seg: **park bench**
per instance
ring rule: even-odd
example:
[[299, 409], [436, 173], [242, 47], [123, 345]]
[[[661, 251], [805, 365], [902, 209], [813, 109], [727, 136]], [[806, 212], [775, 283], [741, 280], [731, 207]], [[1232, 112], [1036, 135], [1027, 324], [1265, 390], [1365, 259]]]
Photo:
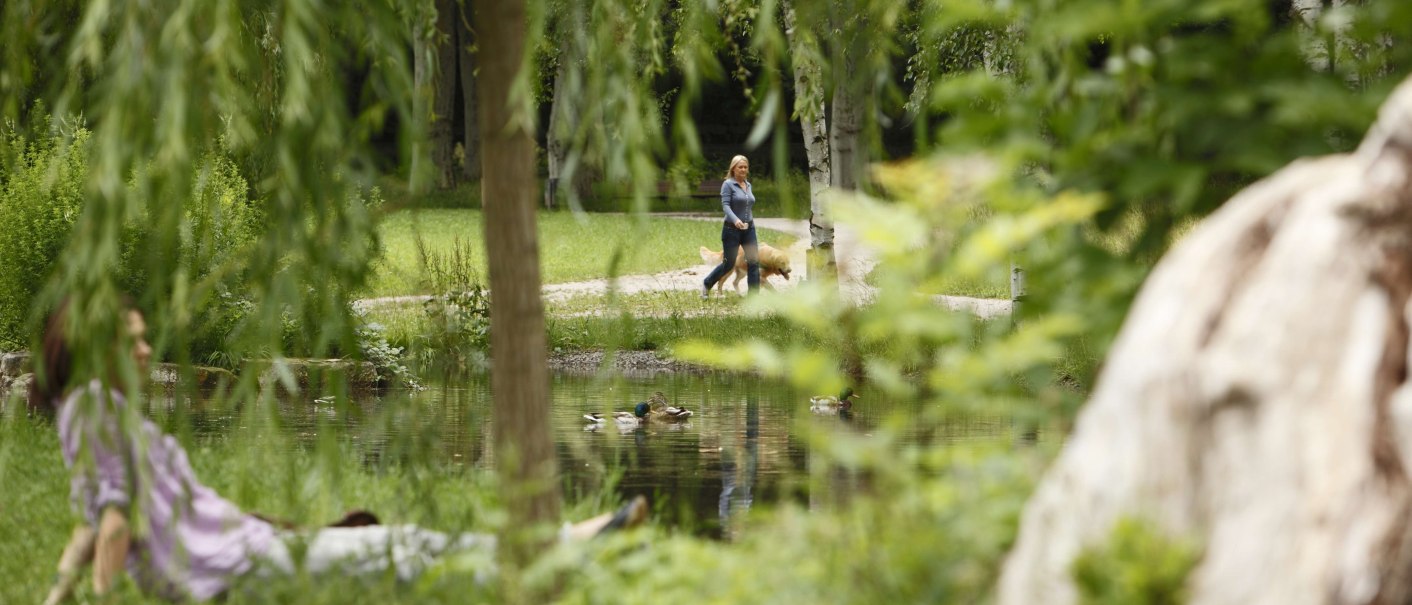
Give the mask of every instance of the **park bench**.
[[[706, 179], [698, 183], [694, 188], [687, 191], [687, 197], [696, 198], [708, 198], [719, 197], [721, 189], [721, 180]], [[659, 181], [656, 185], [656, 191], [658, 196], [663, 197], [670, 195], [673, 191], [673, 184], [669, 181]]]

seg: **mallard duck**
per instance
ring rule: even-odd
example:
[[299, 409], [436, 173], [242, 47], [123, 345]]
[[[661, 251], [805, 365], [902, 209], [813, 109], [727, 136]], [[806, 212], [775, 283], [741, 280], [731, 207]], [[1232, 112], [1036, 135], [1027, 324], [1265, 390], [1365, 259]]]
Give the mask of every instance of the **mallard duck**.
[[647, 420], [650, 408], [647, 403], [643, 402], [637, 404], [633, 412], [618, 411], [610, 414], [596, 413], [585, 414], [583, 417], [591, 423], [598, 425], [606, 424], [610, 420], [619, 426], [626, 427], [634, 427], [639, 426]]
[[650, 419], [655, 421], [664, 422], [681, 422], [692, 416], [693, 412], [683, 407], [670, 406], [664, 394], [660, 391], [653, 394], [646, 403], [650, 406]]
[[814, 396], [810, 398], [810, 411], [819, 414], [837, 414], [841, 411], [846, 411], [851, 409], [854, 399], [858, 398], [851, 388], [846, 388], [838, 397], [828, 396]]

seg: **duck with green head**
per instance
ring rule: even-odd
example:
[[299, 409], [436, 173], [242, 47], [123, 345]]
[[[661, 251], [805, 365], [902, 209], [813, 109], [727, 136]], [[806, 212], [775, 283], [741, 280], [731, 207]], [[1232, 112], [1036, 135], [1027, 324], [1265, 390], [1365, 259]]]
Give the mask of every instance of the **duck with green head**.
[[650, 409], [649, 418], [654, 421], [663, 422], [682, 422], [691, 417], [693, 412], [683, 407], [670, 406], [664, 394], [658, 391], [650, 397], [647, 403]]
[[633, 412], [618, 411], [610, 414], [596, 413], [586, 414], [582, 416], [592, 424], [601, 425], [607, 424], [610, 420], [620, 427], [637, 427], [646, 422], [651, 407], [646, 402], [639, 402]]
[[837, 414], [841, 411], [845, 411], [850, 410], [853, 404], [853, 400], [859, 398], [851, 388], [845, 388], [843, 392], [837, 397], [829, 396], [814, 396], [810, 398], [810, 411], [819, 414]]

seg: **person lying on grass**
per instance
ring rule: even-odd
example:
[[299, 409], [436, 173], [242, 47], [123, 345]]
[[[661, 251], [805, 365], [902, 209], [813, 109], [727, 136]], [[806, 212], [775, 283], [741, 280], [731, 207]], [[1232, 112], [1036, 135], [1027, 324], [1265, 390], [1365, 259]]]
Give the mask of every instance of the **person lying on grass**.
[[[126, 432], [119, 426], [126, 395], [96, 380], [66, 391], [73, 366], [72, 348], [65, 337], [66, 305], [61, 305], [46, 324], [40, 377], [31, 390], [30, 407], [55, 413], [64, 461], [71, 470], [71, 500], [85, 520], [74, 531], [59, 560], [59, 576], [44, 603], [55, 604], [69, 598], [83, 568], [92, 563], [94, 593], [107, 594], [124, 567], [145, 593], [173, 601], [204, 601], [222, 596], [240, 576], [294, 574], [299, 566], [311, 574], [382, 574], [391, 569], [401, 581], [412, 580], [447, 554], [494, 548], [495, 537], [482, 534], [447, 534], [411, 525], [365, 525], [376, 520], [365, 513], [349, 517], [363, 526], [328, 527], [306, 532], [284, 529], [263, 518], [242, 510], [196, 479], [183, 446], [147, 419]], [[646, 501], [640, 497], [619, 510], [564, 528], [559, 537], [564, 540], [588, 538], [603, 531], [641, 523], [646, 517]], [[152, 351], [145, 340], [145, 322], [139, 311], [127, 310], [123, 319], [134, 364], [143, 377]]]

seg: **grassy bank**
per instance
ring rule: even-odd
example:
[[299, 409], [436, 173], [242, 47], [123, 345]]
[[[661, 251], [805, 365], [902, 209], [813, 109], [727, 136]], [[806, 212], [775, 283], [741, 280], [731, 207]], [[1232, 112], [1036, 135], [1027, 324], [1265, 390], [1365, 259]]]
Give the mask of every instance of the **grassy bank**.
[[[781, 319], [768, 317], [749, 317], [740, 314], [737, 301], [732, 299], [714, 299], [709, 303], [703, 303], [694, 294], [687, 292], [654, 292], [621, 297], [610, 303], [601, 296], [581, 296], [547, 306], [546, 326], [549, 346], [555, 350], [577, 350], [610, 348], [632, 350], [667, 350], [672, 344], [688, 339], [700, 339], [732, 343], [747, 334], [780, 345], [799, 341], [799, 334]], [[403, 348], [415, 355], [421, 352], [432, 325], [423, 304], [375, 307], [364, 316], [368, 321], [380, 324], [390, 345]]]
[[[607, 277], [614, 272], [619, 275], [648, 274], [701, 264], [698, 247], [720, 248], [720, 226], [715, 222], [609, 214], [576, 215], [562, 212], [540, 212], [538, 219], [542, 283], [560, 283]], [[443, 255], [459, 242], [469, 250], [470, 261], [484, 283], [487, 272], [482, 215], [478, 210], [431, 209], [397, 211], [384, 219], [379, 228], [384, 250], [382, 258], [374, 264], [374, 272], [364, 296], [371, 297], [427, 293], [417, 241], [419, 237], [429, 251]], [[794, 238], [776, 231], [760, 230], [760, 240], [777, 247], [788, 246]]]
[[[569, 603], [658, 603], [663, 602], [772, 603], [979, 602], [990, 592], [1006, 547], [1012, 541], [1021, 504], [1051, 448], [1013, 448], [1006, 443], [930, 447], [932, 455], [891, 460], [865, 471], [831, 473], [817, 489], [857, 491], [848, 505], [823, 503], [808, 510], [792, 505], [752, 512], [731, 543], [714, 542], [652, 528], [550, 551], [516, 586], [559, 587], [558, 598], [530, 601]], [[448, 531], [492, 529], [503, 514], [494, 501], [495, 488], [484, 474], [411, 458], [400, 465], [368, 464], [358, 448], [327, 437], [306, 451], [273, 441], [266, 431], [253, 438], [233, 428], [228, 438], [185, 439], [198, 477], [240, 506], [312, 525], [334, 518], [353, 506], [375, 509], [386, 522], [410, 522]], [[0, 424], [0, 477], [7, 489], [0, 496], [0, 533], [17, 539], [0, 540], [0, 603], [38, 602], [53, 579], [53, 566], [75, 519], [68, 506], [68, 480], [52, 425], [8, 418]], [[253, 579], [238, 583], [226, 603], [450, 603], [510, 601], [497, 584], [476, 584], [473, 573], [488, 561], [475, 555], [452, 560], [415, 582], [401, 585], [387, 576]], [[155, 603], [123, 576], [115, 593], [104, 603]], [[857, 436], [839, 435], [812, 464], [821, 464], [832, 451], [864, 451]], [[607, 505], [591, 496], [571, 505], [564, 516], [575, 519]], [[88, 583], [80, 584], [76, 602], [95, 602]], [[760, 573], [761, 569], [788, 569], [789, 573]], [[882, 560], [888, 573], [877, 573]]]
[[[241, 507], [307, 527], [317, 527], [357, 508], [375, 511], [385, 523], [413, 523], [444, 531], [493, 531], [503, 514], [495, 499], [496, 490], [489, 471], [433, 461], [442, 458], [417, 449], [435, 447], [435, 439], [359, 446], [342, 439], [323, 437], [319, 443], [302, 447], [270, 430], [233, 429], [219, 437], [183, 437], [194, 469], [201, 481]], [[69, 506], [69, 473], [62, 461], [56, 433], [51, 423], [0, 415], [0, 484], [5, 486], [0, 503], [0, 561], [0, 603], [39, 603], [54, 579], [54, 566], [78, 517]], [[347, 603], [350, 590], [360, 590], [358, 602], [376, 603], [460, 602], [477, 601], [467, 593], [491, 591], [494, 587], [477, 587], [465, 575], [428, 579], [411, 587], [384, 578], [311, 583], [307, 578], [293, 578], [241, 588], [253, 592], [232, 594], [231, 602]], [[597, 494], [571, 494], [565, 509], [565, 518], [585, 518], [614, 506], [608, 488]], [[162, 603], [141, 594], [125, 575], [116, 594], [106, 603]], [[79, 603], [95, 601], [87, 574], [76, 595]], [[181, 426], [167, 428], [180, 435]]]

